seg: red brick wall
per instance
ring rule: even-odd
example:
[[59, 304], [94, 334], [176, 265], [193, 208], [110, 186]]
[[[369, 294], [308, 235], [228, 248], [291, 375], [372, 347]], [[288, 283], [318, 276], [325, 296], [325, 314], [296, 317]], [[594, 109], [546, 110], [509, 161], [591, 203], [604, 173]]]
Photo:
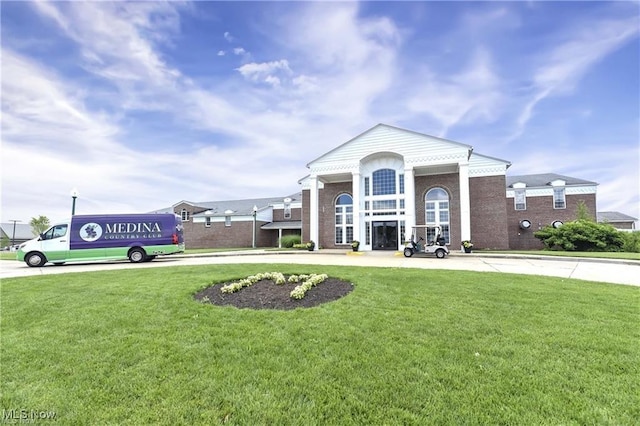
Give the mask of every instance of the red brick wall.
[[[583, 200], [591, 217], [595, 220], [596, 216], [596, 194], [581, 194], [579, 195], [566, 195], [566, 209], [554, 209], [553, 204], [553, 196], [526, 197], [526, 210], [516, 212], [513, 198], [506, 198], [506, 207], [508, 214], [508, 220], [509, 248], [519, 250], [542, 249], [543, 245], [541, 241], [534, 237], [534, 232], [551, 223], [557, 220], [564, 222], [568, 222], [576, 219], [579, 202]], [[532, 226], [527, 230], [522, 230], [519, 225], [521, 220], [530, 220]]]
[[325, 184], [323, 189], [319, 191], [319, 242], [315, 242], [322, 248], [343, 248], [351, 246], [340, 245], [338, 247], [335, 243], [335, 202], [338, 195], [347, 194], [352, 195], [352, 191], [353, 187], [351, 182], [342, 182], [333, 184]]
[[[507, 229], [507, 211], [503, 201], [506, 195], [506, 183], [505, 176], [488, 176], [469, 178], [471, 222], [471, 240], [474, 244], [474, 248], [479, 249], [485, 248], [490, 249], [509, 249], [509, 237]], [[454, 246], [454, 240], [451, 245]], [[456, 241], [456, 245], [460, 242]]]
[[[344, 248], [349, 246], [342, 245], [338, 246], [335, 243], [335, 201], [338, 195], [346, 193], [352, 195], [352, 182], [343, 182], [332, 184], [324, 184], [324, 189], [319, 190], [319, 212], [318, 216], [319, 224], [319, 241], [315, 242], [317, 247], [328, 248]], [[302, 212], [302, 242], [310, 241], [310, 190], [302, 190], [302, 201], [303, 205]]]
[[273, 220], [274, 222], [283, 221], [297, 221], [301, 220], [302, 212], [301, 208], [291, 208], [291, 218], [287, 219], [284, 218], [284, 209], [274, 209], [273, 212]]
[[[232, 216], [231, 226], [227, 227], [224, 221], [220, 222], [211, 222], [210, 226], [206, 227], [204, 222], [200, 223], [194, 223], [192, 219], [193, 215], [204, 211], [207, 209], [198, 208], [185, 203], [179, 205], [174, 208], [174, 212], [180, 215], [183, 208], [190, 212], [188, 221], [183, 221], [185, 243], [186, 249], [203, 248], [229, 248], [252, 247], [253, 239], [253, 220], [247, 220], [240, 221]], [[256, 247], [277, 247], [278, 230], [274, 230], [266, 231], [259, 228], [267, 222], [259, 221], [256, 222]], [[292, 216], [295, 214], [292, 208]]]
[[[450, 209], [450, 240], [452, 248], [457, 247], [461, 239], [460, 236], [461, 232], [460, 227], [460, 202], [459, 179], [458, 174], [442, 174], [444, 175], [415, 176], [415, 195], [416, 217], [416, 225], [425, 225], [425, 197], [427, 192], [434, 187], [440, 187], [446, 190], [449, 194], [450, 200], [449, 211]], [[407, 230], [408, 235], [412, 230]]]

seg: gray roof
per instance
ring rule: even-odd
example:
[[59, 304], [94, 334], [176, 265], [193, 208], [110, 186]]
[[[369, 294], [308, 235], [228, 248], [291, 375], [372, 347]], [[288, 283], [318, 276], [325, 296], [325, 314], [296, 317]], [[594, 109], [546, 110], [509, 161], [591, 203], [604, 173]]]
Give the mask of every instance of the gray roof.
[[609, 222], [613, 223], [618, 222], [630, 222], [637, 221], [638, 219], [619, 212], [606, 211], [604, 212], [597, 212], [597, 222]]
[[[291, 198], [293, 202], [302, 201], [302, 193], [300, 192], [288, 196], [280, 197], [259, 198], [253, 199], [235, 200], [213, 201], [199, 202], [181, 201], [207, 210], [205, 212], [194, 215], [195, 216], [209, 216], [227, 216], [226, 212], [229, 210], [234, 212], [230, 215], [237, 216], [235, 215], [244, 216], [253, 214], [253, 207], [256, 206], [260, 210], [274, 204], [282, 203], [285, 198]], [[168, 211], [174, 211], [170, 207]]]
[[278, 222], [272, 222], [261, 226], [261, 229], [268, 230], [281, 229], [285, 230], [294, 229], [302, 229], [302, 221], [280, 221]]
[[[30, 225], [23, 223], [15, 223], [15, 240], [29, 240], [34, 238], [35, 236]], [[13, 236], [14, 222], [0, 224], [1, 230], [3, 235], [11, 239]]]
[[525, 183], [527, 187], [543, 187], [550, 186], [550, 183], [556, 180], [564, 180], [567, 186], [582, 185], [599, 185], [595, 182], [553, 173], [545, 173], [543, 174], [537, 174], [513, 176], [506, 176], [506, 183], [507, 187], [511, 187], [516, 183]]

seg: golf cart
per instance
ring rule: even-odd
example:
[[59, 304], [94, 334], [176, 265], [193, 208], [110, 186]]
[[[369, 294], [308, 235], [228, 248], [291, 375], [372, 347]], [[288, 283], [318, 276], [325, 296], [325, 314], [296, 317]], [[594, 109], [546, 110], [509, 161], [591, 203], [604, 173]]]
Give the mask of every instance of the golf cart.
[[407, 244], [404, 250], [404, 257], [411, 257], [415, 254], [435, 254], [436, 257], [441, 259], [449, 254], [449, 250], [445, 242], [445, 238], [441, 235], [441, 230], [439, 226], [420, 225], [412, 227], [412, 232], [411, 239]]

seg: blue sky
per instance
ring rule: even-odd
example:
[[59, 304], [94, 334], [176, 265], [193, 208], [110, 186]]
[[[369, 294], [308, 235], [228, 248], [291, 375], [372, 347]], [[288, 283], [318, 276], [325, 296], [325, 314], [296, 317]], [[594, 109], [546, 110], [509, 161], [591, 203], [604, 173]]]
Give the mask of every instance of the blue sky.
[[640, 57], [640, 4], [636, 2], [211, 2], [1, 2], [2, 92], [2, 221], [45, 215], [54, 221], [70, 215], [72, 187], [79, 190], [77, 213], [143, 212], [171, 205], [181, 200], [201, 201], [284, 196], [300, 191], [298, 180], [307, 174], [306, 163], [377, 124], [384, 123], [472, 145], [476, 152], [512, 161], [509, 175], [553, 172], [598, 182], [598, 209], [619, 211], [640, 218]]

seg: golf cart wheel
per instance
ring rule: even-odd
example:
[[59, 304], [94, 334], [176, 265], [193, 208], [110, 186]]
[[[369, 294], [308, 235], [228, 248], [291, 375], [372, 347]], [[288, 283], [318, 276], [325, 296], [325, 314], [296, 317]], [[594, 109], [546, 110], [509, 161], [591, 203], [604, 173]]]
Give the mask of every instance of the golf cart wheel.
[[435, 253], [437, 258], [441, 259], [445, 257], [446, 253], [445, 250], [441, 249], [437, 249]]
[[404, 251], [404, 256], [407, 257], [412, 257], [413, 254], [413, 250], [410, 248], [405, 248]]
[[40, 267], [44, 265], [47, 261], [45, 255], [39, 252], [32, 252], [27, 255], [25, 259], [26, 264], [30, 267]]
[[145, 261], [146, 257], [147, 257], [145, 251], [140, 248], [133, 248], [135, 249], [131, 249], [128, 255], [129, 260], [133, 263], [139, 263]]

